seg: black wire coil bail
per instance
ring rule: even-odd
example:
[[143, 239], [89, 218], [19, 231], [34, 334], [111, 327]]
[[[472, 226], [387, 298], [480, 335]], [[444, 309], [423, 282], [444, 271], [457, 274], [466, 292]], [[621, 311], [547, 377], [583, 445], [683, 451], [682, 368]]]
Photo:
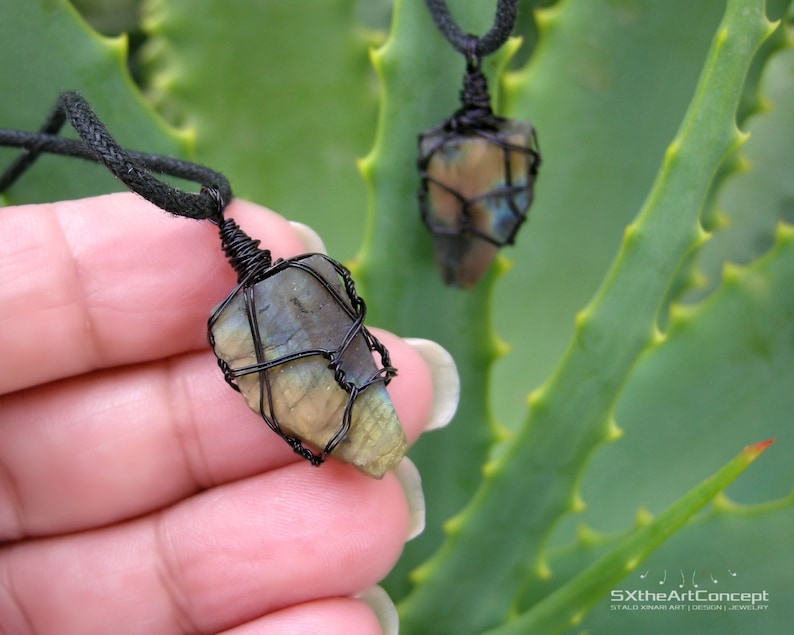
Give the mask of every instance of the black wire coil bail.
[[464, 132], [468, 129], [496, 127], [499, 118], [494, 119], [495, 116], [492, 109], [487, 79], [482, 70], [482, 59], [476, 52], [479, 39], [473, 35], [469, 35], [467, 40], [466, 69], [460, 94], [461, 108], [447, 121], [460, 132]]

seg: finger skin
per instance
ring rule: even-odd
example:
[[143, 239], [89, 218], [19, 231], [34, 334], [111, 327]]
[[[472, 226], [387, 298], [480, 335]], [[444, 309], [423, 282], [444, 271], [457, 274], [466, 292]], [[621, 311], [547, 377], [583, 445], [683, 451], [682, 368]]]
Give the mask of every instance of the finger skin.
[[377, 482], [344, 465], [330, 464], [319, 470], [306, 470], [302, 464], [292, 464], [271, 472], [219, 487], [198, 495], [164, 511], [128, 523], [62, 537], [18, 542], [0, 550], [0, 584], [7, 590], [0, 595], [0, 632], [86, 634], [113, 632], [118, 635], [152, 632], [164, 635], [189, 632], [212, 633], [238, 626], [282, 609], [321, 598], [352, 595], [380, 580], [396, 562], [404, 543], [408, 520], [403, 492], [392, 473]]
[[[225, 382], [210, 351], [186, 354], [167, 360], [89, 374], [0, 397], [0, 541], [80, 530], [117, 521], [153, 511], [198, 491], [298, 461], [307, 470], [316, 470], [292, 452]], [[417, 438], [429, 415], [431, 394], [429, 372], [421, 357], [400, 338], [378, 331], [400, 371], [388, 387], [400, 421], [411, 441]]]
[[325, 635], [382, 635], [382, 629], [371, 609], [363, 602], [349, 598], [329, 598], [305, 603], [280, 610], [241, 626], [223, 632], [223, 635], [314, 635], [320, 634]]

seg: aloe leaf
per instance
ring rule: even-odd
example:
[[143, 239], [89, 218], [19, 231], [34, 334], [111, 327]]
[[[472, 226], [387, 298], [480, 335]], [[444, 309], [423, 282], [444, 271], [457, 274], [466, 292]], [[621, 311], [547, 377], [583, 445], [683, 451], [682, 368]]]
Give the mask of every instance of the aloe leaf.
[[761, 75], [767, 73], [766, 66], [769, 57], [782, 48], [791, 46], [792, 42], [791, 26], [790, 22], [794, 17], [790, 15], [786, 18], [786, 13], [790, 12], [791, 0], [766, 0], [766, 13], [768, 18], [779, 23], [778, 29], [765, 41], [749, 70], [744, 92], [738, 111], [737, 120], [741, 123], [748, 117], [766, 109], [765, 100], [759, 96], [758, 87]]
[[[754, 470], [730, 487], [732, 497], [746, 504], [784, 496], [785, 504], [773, 503], [770, 508], [782, 511], [762, 515], [745, 513], [748, 508], [722, 503], [719, 520], [710, 525], [711, 531], [689, 529], [643, 567], [661, 572], [698, 571], [698, 577], [711, 581], [705, 571], [726, 579], [726, 567], [738, 568], [778, 597], [787, 591], [790, 563], [779, 555], [790, 551], [794, 534], [790, 494], [794, 478], [790, 457], [790, 414], [794, 408], [794, 397], [790, 389], [794, 376], [794, 300], [788, 290], [794, 274], [794, 229], [780, 224], [774, 249], [747, 268], [730, 267], [720, 288], [696, 307], [675, 310], [665, 341], [645, 355], [629, 380], [617, 412], [626, 429], [619, 442], [600, 449], [584, 473], [582, 491], [585, 500], [599, 502], [585, 509], [582, 520], [602, 533], [623, 526], [637, 500], [653, 512], [671, 503], [671, 491], [709, 473], [719, 462], [719, 453], [748, 436], [776, 435], [781, 451], [770, 452], [761, 470]], [[592, 560], [594, 551], [603, 549], [603, 540], [589, 530], [572, 545], [548, 553], [549, 577], [531, 582], [519, 604], [528, 608], [562, 585]], [[609, 601], [601, 601], [596, 633], [631, 629], [624, 613], [607, 613]], [[689, 632], [703, 632], [701, 621], [694, 613], [676, 617], [679, 627]], [[786, 618], [777, 610], [766, 632], [785, 629]], [[737, 522], [731, 514], [742, 514], [741, 535], [728, 532]], [[756, 520], [757, 536], [751, 537], [752, 518]], [[774, 541], [761, 538], [769, 534], [779, 536]], [[725, 622], [717, 621], [710, 628], [716, 629]]]
[[[735, 114], [748, 67], [758, 46], [772, 30], [763, 13], [763, 1], [729, 2], [726, 13], [714, 39], [694, 98], [678, 133], [666, 152], [662, 169], [637, 219], [627, 228], [619, 255], [592, 303], [578, 315], [576, 332], [565, 356], [548, 383], [531, 395], [529, 419], [511, 442], [505, 453], [486, 467], [485, 482], [462, 513], [447, 525], [448, 537], [442, 549], [415, 575], [420, 586], [400, 604], [401, 618], [409, 629], [430, 628], [424, 632], [480, 632], [502, 621], [519, 583], [539, 558], [541, 549], [558, 517], [576, 506], [575, 483], [593, 447], [614, 434], [609, 418], [630, 371], [645, 348], [654, 341], [657, 314], [673, 276], [686, 254], [703, 240], [698, 215], [714, 175], [723, 158], [740, 144], [742, 137], [735, 124]], [[456, 603], [443, 606], [451, 584], [456, 585]], [[476, 583], [480, 575], [489, 581], [485, 587]], [[464, 613], [455, 606], [468, 607]]]
[[[122, 145], [141, 151], [178, 155], [189, 153], [188, 139], [170, 130], [143, 99], [131, 79], [126, 67], [127, 41], [123, 36], [114, 39], [101, 37], [92, 31], [65, 0], [49, 0], [45, 2], [0, 2], [0, 52], [3, 62], [0, 68], [0, 127], [34, 131], [39, 128], [60, 93], [66, 90], [78, 90], [87, 98]], [[121, 189], [104, 168], [79, 161], [44, 156], [39, 162], [7, 195], [8, 202], [20, 203], [78, 197]], [[0, 166], [6, 166], [16, 154], [11, 149], [0, 149]]]
[[[670, 329], [663, 343], [647, 352], [630, 377], [615, 416], [627, 432], [620, 443], [601, 448], [583, 474], [582, 497], [599, 503], [585, 509], [580, 521], [604, 531], [614, 531], [626, 526], [639, 503], [655, 512], [671, 502], [670, 494], [656, 485], [662, 481], [676, 487], [700, 478], [718, 463], [720, 454], [749, 436], [784, 436], [793, 405], [790, 387], [794, 357], [787, 339], [792, 319], [785, 278], [772, 278], [773, 269], [766, 257], [747, 272], [728, 265], [725, 284], [707, 300], [695, 306], [673, 306]], [[749, 141], [741, 148], [744, 170], [730, 177], [716, 201], [731, 222], [702, 247], [694, 261], [710, 277], [721, 278], [717, 265], [726, 258], [741, 262], [768, 248], [776, 232], [785, 235], [787, 228], [774, 225], [786, 217], [787, 201], [794, 200], [785, 166], [794, 162], [791, 145], [781, 131], [794, 127], [794, 51], [790, 47], [772, 56], [760, 84], [764, 110], [748, 121]], [[786, 456], [775, 456], [766, 475], [745, 481], [730, 493], [746, 504], [784, 495], [794, 476]], [[748, 292], [755, 284], [746, 280], [759, 279], [777, 294], [760, 296]], [[558, 543], [571, 535], [572, 523], [568, 518], [555, 533]], [[778, 245], [770, 257], [784, 259], [785, 250]], [[647, 447], [657, 449], [650, 456]]]
[[[576, 627], [568, 630], [573, 633], [585, 632], [595, 635], [623, 632], [679, 632], [719, 635], [729, 632], [786, 632], [794, 615], [794, 608], [786, 601], [790, 585], [790, 565], [780, 553], [788, 553], [794, 530], [794, 493], [781, 500], [749, 506], [738, 505], [720, 493], [707, 511], [694, 517], [612, 589], [660, 591], [700, 589], [712, 592], [768, 592], [769, 610], [736, 612], [727, 610], [726, 602], [717, 610], [639, 610], [613, 608], [616, 603], [611, 593], [599, 600]], [[542, 580], [534, 580], [528, 588], [523, 608], [531, 607], [570, 581], [585, 569], [614, 549], [630, 532], [605, 536], [582, 526], [576, 543], [549, 550], [549, 565], [554, 574]], [[646, 525], [650, 520], [647, 513], [639, 513], [638, 528]], [[764, 458], [764, 464], [783, 447], [779, 446]], [[699, 602], [696, 597], [694, 604], [714, 606], [712, 602]]]
[[575, 625], [582, 621], [586, 612], [595, 601], [641, 564], [646, 557], [746, 469], [773, 441], [765, 441], [747, 447], [715, 474], [685, 495], [656, 518], [630, 534], [608, 553], [583, 571], [567, 584], [550, 595], [525, 613], [501, 627], [488, 631], [488, 635], [516, 635], [528, 633], [556, 633], [568, 626]]
[[495, 363], [490, 389], [492, 411], [500, 423], [514, 429], [524, 420], [527, 392], [541, 384], [553, 370], [573, 334], [575, 315], [596, 291], [620, 244], [622, 232], [641, 206], [653, 182], [663, 152], [677, 130], [695, 88], [709, 44], [724, 12], [724, 0], [650, 2], [567, 1], [537, 13], [540, 41], [524, 69], [507, 75], [503, 83], [505, 113], [513, 118], [530, 119], [536, 124], [544, 157], [533, 207], [515, 247], [503, 251], [513, 264], [494, 288], [494, 328], [509, 347], [509, 353]]
[[[720, 496], [709, 511], [691, 521], [620, 583], [616, 588], [629, 590], [633, 589], [749, 593], [767, 592], [766, 610], [729, 610], [735, 602], [694, 602], [711, 608], [717, 603], [719, 610], [658, 611], [652, 612], [614, 611], [611, 594], [596, 605], [576, 630], [586, 630], [594, 635], [622, 632], [675, 632], [717, 635], [733, 632], [779, 633], [788, 631], [794, 616], [794, 608], [788, 600], [791, 580], [790, 565], [782, 555], [790, 552], [794, 523], [794, 497], [748, 507], [736, 505]], [[778, 451], [776, 447], [764, 457], [764, 462]]]
[[765, 67], [761, 82], [760, 113], [749, 121], [747, 129], [752, 139], [743, 150], [739, 162], [741, 171], [727, 183], [716, 198], [717, 225], [714, 236], [696, 256], [693, 265], [697, 271], [700, 285], [686, 297], [687, 301], [700, 297], [714, 288], [719, 282], [723, 262], [728, 261], [740, 264], [749, 262], [770, 247], [774, 237], [775, 227], [779, 219], [794, 223], [794, 187], [787, 168], [794, 163], [794, 148], [780, 132], [794, 126], [794, 50], [790, 47], [794, 39], [794, 33], [790, 26], [781, 25], [776, 43], [788, 42], [788, 48], [773, 56]]
[[262, 203], [291, 218], [312, 225], [324, 238], [331, 253], [338, 259], [352, 256], [361, 240], [367, 193], [356, 169], [356, 159], [366, 152], [375, 128], [377, 93], [366, 51], [377, 35], [357, 26], [355, 0], [303, 0], [299, 2], [223, 3], [212, 0], [148, 0], [144, 5], [144, 27], [149, 37], [141, 60], [150, 94], [164, 114], [173, 121], [192, 128], [196, 138], [196, 159], [228, 175], [238, 196]]
[[[790, 420], [794, 405], [791, 388], [794, 377], [794, 301], [788, 290], [794, 273], [794, 252], [791, 227], [781, 224], [775, 249], [749, 268], [727, 267], [721, 288], [695, 307], [674, 306], [666, 341], [647, 353], [630, 378], [615, 415], [626, 431], [620, 443], [601, 449], [583, 476], [582, 497], [600, 502], [584, 511], [582, 521], [602, 531], [616, 531], [629, 523], [638, 501], [653, 512], [670, 503], [670, 491], [713, 470], [725, 448], [751, 435], [778, 436], [784, 445], [790, 438]], [[787, 495], [794, 482], [794, 466], [786, 454], [770, 458], [765, 471], [731, 488], [731, 496], [743, 503], [754, 503]], [[656, 486], [659, 481], [666, 483], [664, 489]]]
[[[577, 338], [552, 379], [533, 397], [530, 418], [492, 464], [484, 463], [494, 440], [505, 434], [492, 421], [493, 396], [497, 418], [515, 428], [524, 413], [524, 393], [552, 371], [571, 334], [574, 313], [593, 294], [631, 216], [652, 183], [658, 160], [682, 117], [725, 2], [720, 1], [645, 3], [564, 0], [538, 16], [540, 43], [525, 69], [497, 82], [511, 55], [526, 60], [534, 40], [533, 21], [523, 14], [524, 49], [512, 42], [486, 64], [499, 111], [537, 124], [545, 159], [535, 205], [517, 247], [505, 252], [516, 264], [505, 274], [504, 258], [472, 294], [441, 288], [432, 264], [430, 243], [416, 217], [415, 135], [454, 111], [464, 64], [434, 30], [421, 0], [397, 0], [390, 40], [372, 56], [384, 88], [375, 147], [361, 164], [372, 212], [356, 268], [372, 323], [439, 341], [454, 353], [462, 375], [464, 395], [457, 420], [446, 430], [426, 435], [412, 453], [422, 472], [429, 506], [428, 530], [410, 545], [387, 586], [395, 599], [409, 591], [408, 573], [442, 541], [441, 522], [462, 507], [486, 475], [474, 505], [448, 525], [452, 535], [441, 556], [414, 576], [418, 585], [403, 608], [403, 632], [478, 632], [501, 621], [515, 606], [515, 592], [529, 579], [532, 604], [592, 563], [593, 548], [570, 552], [570, 577], [544, 545], [559, 515], [580, 505], [575, 486], [590, 450], [617, 433], [607, 422], [625, 382], [615, 415], [627, 431], [620, 443], [600, 447], [581, 479], [587, 520], [599, 529], [622, 529], [640, 502], [656, 511], [722, 460], [726, 445], [777, 433], [784, 447], [788, 348], [766, 331], [787, 333], [786, 289], [767, 302], [768, 270], [730, 270], [714, 301], [688, 309], [675, 308], [663, 343], [654, 329], [681, 252], [701, 242], [695, 214], [723, 150], [730, 154], [738, 139], [728, 112], [741, 117], [757, 108], [755, 74], [766, 73], [767, 54], [757, 54], [737, 107], [735, 86], [761, 33], [760, 2], [730, 3], [738, 24], [738, 6], [748, 9], [748, 23], [728, 32], [727, 50], [747, 33], [723, 93], [701, 90], [688, 120], [707, 102], [721, 113], [700, 130], [683, 127], [674, 158], [694, 161], [691, 182], [680, 164], [669, 160], [644, 216], [633, 225], [611, 278], [577, 323]], [[125, 41], [97, 37], [62, 0], [0, 4], [0, 93], [0, 126], [35, 129], [61, 89], [82, 89], [125, 146], [185, 156], [191, 134], [198, 134], [200, 159], [227, 171], [237, 192], [317, 227], [336, 257], [352, 254], [361, 235], [365, 188], [355, 173], [353, 158], [364, 153], [374, 126], [377, 86], [367, 66], [365, 46], [374, 41], [355, 21], [381, 21], [385, 2], [345, 0], [247, 4], [151, 0], [147, 25], [152, 34], [147, 67], [158, 104], [172, 121], [194, 129], [179, 136], [168, 130], [138, 94], [124, 67]], [[765, 133], [754, 127], [744, 154], [757, 170], [746, 182], [716, 197], [721, 219], [732, 219], [738, 241], [716, 238], [699, 249], [692, 265], [716, 285], [720, 263], [760, 237], [746, 257], [752, 259], [768, 247], [777, 216], [792, 220], [786, 141], [792, 110], [770, 88], [763, 92], [776, 120]], [[769, 559], [773, 544], [794, 533], [790, 506], [766, 512], [709, 514], [707, 523], [690, 523], [647, 561], [649, 567], [685, 566], [713, 546]], [[38, 167], [11, 192], [11, 201], [43, 200], [107, 191], [115, 186], [103, 171], [55, 158]], [[729, 490], [742, 502], [778, 495], [791, 483], [785, 452], [777, 452]], [[686, 355], [706, 343], [700, 374], [716, 379], [704, 402], [678, 409], [677, 399], [648, 399], [655, 391], [702, 387]], [[463, 28], [481, 34], [492, 20], [493, 2], [448, 1]], [[668, 448], [649, 472], [664, 467], [667, 481], [640, 478], [657, 428], [667, 433]], [[598, 467], [617, 448], [636, 459], [602, 488]], [[600, 603], [581, 625], [607, 633], [626, 630]], [[720, 364], [757, 342], [743, 369], [766, 384]], [[767, 191], [759, 224], [739, 220], [761, 190]], [[736, 416], [725, 417], [717, 388], [739, 397]], [[490, 372], [501, 351], [491, 322], [514, 349]], [[537, 579], [546, 558], [556, 574], [547, 587]], [[779, 17], [786, 3], [772, 0], [769, 15]], [[779, 578], [787, 562], [781, 557], [769, 569]], [[781, 90], [792, 83], [784, 71], [776, 71]], [[624, 487], [622, 506], [607, 486]], [[329, 125], [319, 126], [318, 103]], [[780, 371], [771, 378], [763, 360]], [[553, 4], [524, 0], [522, 7]], [[710, 542], [704, 526], [720, 534]], [[12, 154], [0, 150], [0, 166]], [[733, 302], [743, 309], [733, 320]]]

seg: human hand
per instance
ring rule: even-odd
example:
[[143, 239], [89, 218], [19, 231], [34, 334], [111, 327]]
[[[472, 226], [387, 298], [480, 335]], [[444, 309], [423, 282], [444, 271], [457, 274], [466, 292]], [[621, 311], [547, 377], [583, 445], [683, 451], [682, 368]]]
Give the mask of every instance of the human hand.
[[[372, 609], [354, 596], [379, 581], [396, 562], [405, 541], [421, 524], [423, 505], [417, 477], [405, 490], [401, 482], [411, 481], [411, 464], [377, 481], [331, 459], [317, 469], [300, 459], [226, 384], [205, 339], [208, 312], [235, 285], [235, 276], [223, 256], [212, 224], [171, 217], [132, 194], [117, 194], [98, 198], [0, 209], [0, 556], [0, 632], [52, 634], [135, 633], [382, 633]], [[437, 346], [376, 331], [400, 373], [387, 387], [410, 442], [425, 428], [446, 424], [456, 405], [454, 366]], [[226, 211], [279, 258], [317, 249], [302, 243], [303, 233], [276, 214], [236, 199]]]

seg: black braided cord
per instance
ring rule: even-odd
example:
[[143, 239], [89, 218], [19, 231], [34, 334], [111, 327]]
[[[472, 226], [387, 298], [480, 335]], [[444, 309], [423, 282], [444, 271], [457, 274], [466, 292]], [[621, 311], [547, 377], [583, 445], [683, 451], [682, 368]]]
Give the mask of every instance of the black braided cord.
[[[204, 166], [170, 157], [125, 150], [119, 146], [82, 96], [75, 92], [62, 93], [38, 133], [0, 129], [0, 146], [21, 147], [22, 152], [0, 177], [0, 192], [6, 191], [36, 160], [42, 153], [56, 154], [79, 158], [102, 164], [109, 170], [129, 189], [171, 214], [196, 219], [209, 219], [219, 223], [218, 201], [209, 191], [216, 190], [225, 206], [232, 198], [231, 185], [222, 174]], [[153, 176], [152, 171], [201, 184], [204, 188], [198, 193], [191, 193], [170, 186]], [[81, 141], [68, 139], [57, 136], [67, 120], [80, 136]]]
[[481, 37], [476, 37], [466, 33], [457, 25], [448, 10], [445, 0], [424, 0], [438, 29], [456, 50], [471, 60], [472, 57], [481, 58], [494, 52], [500, 48], [510, 36], [517, 18], [517, 0], [498, 0], [493, 24], [489, 31]]

